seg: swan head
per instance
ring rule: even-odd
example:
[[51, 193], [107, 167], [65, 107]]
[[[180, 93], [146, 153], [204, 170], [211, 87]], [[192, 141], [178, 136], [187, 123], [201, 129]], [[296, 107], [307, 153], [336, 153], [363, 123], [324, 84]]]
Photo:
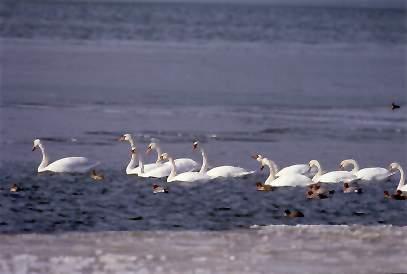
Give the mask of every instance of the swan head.
[[170, 156], [169, 157], [168, 153], [164, 153], [160, 155], [160, 160], [164, 160], [162, 161], [167, 160], [168, 160]]
[[309, 163], [310, 168], [315, 167], [313, 166], [319, 167], [319, 162], [316, 160], [311, 160]]
[[148, 146], [146, 152], [146, 154], [150, 153], [151, 151], [157, 148], [157, 144], [155, 142], [151, 142]]
[[259, 154], [255, 154], [251, 156], [252, 159], [253, 157], [253, 159], [258, 161], [259, 162], [260, 162], [265, 158], [261, 155]]
[[391, 163], [388, 168], [390, 172], [394, 172], [398, 170], [400, 168], [400, 164], [393, 162], [395, 163]]
[[41, 145], [41, 143], [40, 139], [35, 139], [33, 142], [33, 143], [32, 151], [36, 151], [34, 150]]
[[130, 141], [132, 138], [131, 134], [127, 133], [123, 135], [119, 138], [119, 141]]
[[193, 150], [196, 150], [198, 148], [199, 142], [200, 141], [194, 141], [193, 144]]

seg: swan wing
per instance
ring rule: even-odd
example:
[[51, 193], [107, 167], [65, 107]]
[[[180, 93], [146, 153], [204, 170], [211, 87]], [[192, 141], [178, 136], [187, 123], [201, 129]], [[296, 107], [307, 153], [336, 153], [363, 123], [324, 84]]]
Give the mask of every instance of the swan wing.
[[228, 166], [220, 166], [212, 169], [207, 172], [207, 175], [212, 178], [223, 177], [237, 177], [244, 176], [255, 172], [253, 171], [248, 171], [245, 169], [240, 167]]
[[56, 161], [48, 165], [45, 169], [45, 170], [55, 172], [80, 173], [84, 173], [89, 171], [93, 168], [100, 164], [98, 163], [100, 162], [91, 162], [88, 158], [82, 157], [66, 157], [68, 158], [63, 158]]
[[[145, 173], [141, 176], [144, 177], [149, 177], [160, 178], [167, 177], [171, 172], [171, 164], [168, 162], [164, 162], [166, 163], [155, 164], [151, 164], [154, 165], [155, 165], [155, 168], [152, 166], [150, 170], [146, 171], [146, 169], [145, 168]], [[150, 165], [150, 164], [146, 165], [145, 166], [145, 167], [149, 165]]]
[[197, 162], [191, 159], [187, 158], [178, 158], [180, 159], [175, 159], [175, 161], [176, 169], [177, 173], [182, 173], [186, 172], [193, 171], [197, 170], [199, 165], [198, 164]]
[[276, 187], [293, 186], [307, 186], [314, 183], [310, 178], [304, 175], [300, 174], [287, 174], [289, 175], [279, 177], [268, 184], [269, 185]]
[[358, 180], [358, 178], [350, 172], [346, 171], [334, 171], [324, 174], [318, 178], [318, 182], [327, 183], [339, 183], [344, 181], [345, 180], [350, 180], [350, 182]]
[[359, 178], [364, 181], [384, 181], [388, 179], [391, 175], [394, 175], [390, 171], [385, 168], [377, 167], [373, 167], [371, 168], [365, 168], [358, 171], [356, 175]]
[[172, 181], [192, 182], [195, 181], [207, 181], [211, 179], [208, 175], [199, 173], [200, 172], [184, 172], [186, 173], [182, 173], [176, 176]]
[[290, 174], [305, 174], [309, 172], [309, 165], [303, 164], [295, 164], [297, 165], [293, 165], [283, 168], [274, 176], [279, 177]]

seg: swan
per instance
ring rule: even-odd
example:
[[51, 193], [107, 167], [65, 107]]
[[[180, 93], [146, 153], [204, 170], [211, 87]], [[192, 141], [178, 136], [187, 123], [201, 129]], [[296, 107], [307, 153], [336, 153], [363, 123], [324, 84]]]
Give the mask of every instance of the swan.
[[[310, 166], [307, 164], [297, 164], [286, 167], [280, 170], [279, 169], [277, 165], [276, 165], [273, 160], [274, 167], [275, 173], [276, 171], [275, 177], [279, 177], [291, 174], [301, 174], [310, 177], [314, 176], [316, 172], [315, 170], [311, 170]], [[252, 158], [260, 162], [264, 158], [261, 154], [257, 154], [252, 156]]]
[[404, 192], [407, 192], [407, 186], [405, 182], [405, 176], [404, 171], [399, 163], [395, 163], [395, 162], [390, 164], [389, 169], [390, 172], [394, 172], [399, 171], [400, 173], [400, 179], [399, 183], [397, 187], [397, 190]]
[[349, 159], [345, 160], [344, 160], [340, 163], [340, 167], [342, 171], [343, 170], [348, 166], [352, 164], [353, 168], [350, 172], [360, 179], [364, 182], [380, 182], [388, 180], [390, 176], [391, 176], [395, 173], [391, 173], [388, 169], [380, 167], [373, 167], [361, 169], [359, 171], [359, 166], [355, 159]]
[[207, 170], [207, 156], [202, 145], [200, 145], [199, 141], [195, 141], [193, 144], [193, 148], [194, 150], [198, 149], [198, 145], [203, 157], [203, 160], [205, 163], [206, 170], [202, 171], [201, 167], [201, 172], [205, 172], [208, 176], [212, 178], [225, 177], [239, 177], [254, 173], [254, 171], [248, 171], [245, 169], [240, 167], [230, 166], [220, 166], [213, 168], [208, 171]]
[[167, 182], [180, 181], [184, 182], [205, 181], [209, 181], [211, 178], [204, 172], [206, 163], [204, 159], [200, 172], [195, 172], [191, 171], [178, 174], [177, 175], [176, 164], [173, 158], [167, 153], [163, 153], [160, 157], [160, 160], [164, 161], [168, 160], [171, 164], [171, 172], [167, 178]]
[[[154, 140], [149, 144], [146, 153], [147, 154], [151, 152], [149, 151], [156, 150], [157, 154], [157, 159], [156, 164], [160, 164], [165, 166], [159, 167], [162, 170], [156, 170], [157, 175], [161, 175], [156, 177], [164, 177], [168, 176], [171, 172], [171, 163], [167, 162], [163, 164], [161, 159], [162, 151], [158, 141]], [[195, 161], [191, 159], [187, 158], [180, 158], [178, 159], [174, 159], [175, 163], [177, 167], [177, 171], [178, 173], [182, 173], [196, 170], [198, 167], [198, 163]]]
[[100, 164], [99, 162], [92, 162], [88, 159], [84, 157], [69, 157], [60, 159], [52, 163], [49, 163], [49, 158], [45, 150], [45, 147], [39, 139], [34, 139], [32, 151], [35, 151], [37, 147], [41, 150], [42, 154], [42, 160], [38, 168], [38, 173], [49, 171], [59, 173], [84, 173], [88, 172]]
[[359, 180], [357, 177], [350, 172], [346, 171], [334, 171], [323, 174], [322, 169], [320, 163], [316, 160], [311, 160], [309, 163], [310, 168], [315, 167], [317, 168], [317, 172], [315, 176], [311, 179], [316, 183], [337, 183], [344, 182], [345, 179], [349, 183]]
[[[141, 154], [137, 156], [139, 160], [138, 163], [139, 165], [136, 167], [137, 158], [136, 147], [134, 140], [131, 134], [127, 133], [119, 137], [119, 141], [127, 141], [130, 143], [131, 149], [131, 159], [126, 168], [126, 174], [131, 175], [138, 175], [142, 177], [150, 177], [146, 175], [148, 174], [148, 172], [152, 171], [152, 170], [161, 166], [161, 164], [153, 163], [144, 165], [143, 160]], [[169, 176], [168, 175], [170, 171], [169, 167], [169, 165], [168, 168], [168, 174], [167, 174], [161, 177]], [[140, 170], [143, 169], [142, 171]], [[153, 177], [155, 176], [150, 176]]]
[[310, 179], [310, 178], [304, 175], [300, 174], [294, 174], [296, 173], [289, 174], [276, 178], [275, 177], [275, 164], [273, 161], [266, 158], [263, 158], [261, 162], [262, 169], [264, 166], [268, 166], [269, 168], [270, 173], [264, 184], [265, 185], [269, 185], [273, 187], [294, 186], [307, 186], [315, 183]]

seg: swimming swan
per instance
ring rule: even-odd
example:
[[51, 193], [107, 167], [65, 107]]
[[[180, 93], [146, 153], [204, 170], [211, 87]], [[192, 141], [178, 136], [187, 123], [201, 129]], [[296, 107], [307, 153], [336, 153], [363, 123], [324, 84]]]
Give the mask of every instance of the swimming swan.
[[193, 149], [195, 150], [199, 147], [203, 157], [203, 163], [205, 163], [205, 170], [203, 171], [201, 167], [201, 172], [205, 172], [208, 176], [212, 178], [225, 177], [239, 177], [254, 173], [254, 171], [248, 171], [245, 169], [240, 167], [230, 166], [220, 166], [213, 168], [208, 171], [207, 170], [207, 165], [208, 159], [207, 161], [207, 156], [202, 145], [200, 145], [199, 141], [195, 141], [193, 144]]
[[269, 185], [273, 187], [295, 186], [306, 186], [310, 185], [314, 183], [310, 178], [304, 175], [300, 174], [293, 173], [289, 174], [276, 178], [275, 177], [275, 164], [273, 161], [266, 158], [261, 159], [261, 165], [262, 169], [265, 166], [269, 167], [269, 172], [270, 170], [269, 176], [266, 180], [264, 184], [265, 185]]
[[41, 150], [42, 154], [42, 160], [38, 168], [38, 173], [49, 171], [59, 173], [84, 173], [88, 172], [100, 164], [99, 162], [92, 162], [88, 159], [84, 157], [71, 157], [63, 158], [52, 163], [49, 163], [49, 158], [45, 150], [44, 146], [39, 139], [34, 139], [32, 151], [35, 151], [37, 147]]
[[359, 180], [357, 177], [350, 172], [346, 171], [334, 171], [323, 174], [322, 169], [320, 163], [316, 160], [311, 160], [309, 163], [310, 168], [315, 167], [317, 168], [317, 174], [311, 179], [316, 183], [320, 182], [323, 183], [341, 183], [345, 181], [345, 180], [349, 183]]
[[[171, 163], [169, 162], [163, 164], [161, 158], [162, 153], [161, 148], [158, 142], [159, 141], [154, 140], [149, 144], [147, 149], [146, 154], [153, 150], [156, 150], [157, 154], [157, 159], [156, 163], [159, 164], [164, 165], [161, 167], [157, 167], [161, 170], [155, 170], [155, 171], [159, 177], [164, 177], [168, 176], [171, 172]], [[174, 160], [177, 168], [177, 173], [182, 173], [196, 170], [198, 167], [198, 163], [195, 161], [191, 159], [187, 158], [180, 158]]]
[[205, 170], [204, 165], [205, 165], [205, 161], [203, 161], [202, 167], [200, 171], [198, 172], [193, 172], [191, 171], [178, 174], [176, 168], [177, 170], [176, 164], [172, 157], [167, 153], [163, 153], [160, 157], [160, 160], [166, 161], [167, 160], [170, 162], [171, 166], [171, 172], [167, 178], [167, 182], [180, 181], [184, 182], [205, 181], [209, 181], [211, 178], [202, 170]]
[[397, 190], [404, 192], [407, 192], [407, 186], [405, 182], [405, 176], [404, 171], [400, 165], [399, 163], [391, 163], [389, 167], [389, 171], [392, 172], [400, 171], [400, 179], [399, 183], [397, 187]]
[[[146, 177], [145, 174], [154, 169], [160, 166], [160, 164], [156, 164], [156, 163], [144, 165], [143, 162], [141, 154], [137, 155], [137, 153], [136, 152], [136, 146], [134, 141], [132, 135], [127, 133], [127, 134], [122, 135], [119, 139], [119, 141], [127, 141], [130, 143], [131, 149], [131, 159], [126, 168], [126, 174], [131, 175], [138, 175], [142, 177]], [[138, 166], [136, 167], [137, 160], [137, 156], [139, 160], [138, 162]], [[144, 171], [140, 172], [140, 170], [142, 167]]]
[[359, 171], [359, 166], [355, 159], [349, 159], [345, 160], [344, 160], [340, 163], [340, 167], [342, 171], [343, 170], [348, 166], [352, 164], [353, 168], [350, 172], [358, 178], [362, 180], [364, 182], [380, 182], [388, 180], [390, 176], [391, 176], [395, 173], [391, 173], [388, 169], [380, 167], [373, 167], [361, 169]]
[[[308, 164], [297, 164], [286, 167], [280, 170], [279, 169], [277, 165], [276, 165], [273, 160], [274, 167], [275, 173], [276, 171], [275, 177], [279, 177], [290, 174], [301, 174], [310, 177], [314, 176], [316, 172], [315, 170], [312, 170]], [[252, 157], [252, 158], [260, 162], [264, 158], [261, 154], [257, 154], [253, 156]]]

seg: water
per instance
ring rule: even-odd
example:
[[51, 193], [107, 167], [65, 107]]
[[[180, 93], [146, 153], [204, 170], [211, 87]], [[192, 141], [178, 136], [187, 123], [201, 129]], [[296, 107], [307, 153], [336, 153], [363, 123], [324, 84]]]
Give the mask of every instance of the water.
[[[148, 242], [151, 237], [158, 237], [151, 247], [155, 250], [169, 243], [180, 257], [185, 252], [184, 242], [178, 240], [179, 235], [192, 235], [190, 245], [202, 246], [215, 238], [227, 238], [226, 243], [232, 243], [243, 237], [249, 240], [241, 243], [242, 250], [250, 250], [252, 241], [261, 250], [257, 228], [278, 245], [285, 241], [299, 257], [311, 259], [329, 250], [322, 240], [344, 243], [330, 252], [337, 254], [346, 246], [349, 253], [341, 253], [348, 265], [325, 261], [315, 272], [325, 273], [332, 265], [341, 272], [355, 272], [347, 266], [355, 264], [352, 256], [372, 250], [363, 269], [367, 272], [382, 266], [383, 253], [372, 248], [372, 242], [389, 249], [402, 242], [407, 210], [405, 202], [383, 199], [383, 189], [394, 191], [399, 179], [398, 174], [388, 183], [362, 185], [364, 194], [342, 194], [338, 184], [333, 198], [319, 201], [306, 201], [303, 188], [289, 188], [267, 193], [256, 192], [254, 185], [268, 176], [249, 155], [260, 153], [275, 160], [280, 167], [317, 158], [325, 170], [335, 170], [342, 159], [355, 158], [361, 166], [386, 166], [394, 160], [407, 168], [406, 57], [406, 10], [308, 7], [281, 7], [262, 5], [107, 3], [6, 1], [0, 4], [2, 68], [0, 118], [0, 228], [2, 244], [19, 241], [13, 254], [4, 249], [0, 253], [0, 272], [17, 273], [14, 262], [51, 273], [62, 258], [39, 251], [43, 241], [50, 241], [58, 248], [65, 248], [73, 240], [78, 248], [76, 258], [66, 257], [66, 265], [106, 259], [101, 255], [114, 253], [108, 244], [98, 254], [94, 253], [100, 241], [110, 242], [121, 236], [120, 244], [125, 245], [133, 236], [127, 232], [105, 235], [104, 231], [137, 231], [137, 239]], [[124, 169], [129, 160], [129, 145], [118, 143], [117, 138], [127, 132], [133, 133], [142, 152], [152, 137], [161, 139], [162, 148], [176, 157], [191, 157], [200, 162], [200, 155], [192, 152], [192, 140], [197, 139], [204, 143], [211, 165], [233, 164], [258, 172], [245, 178], [217, 180], [203, 184], [170, 183], [170, 193], [153, 195], [151, 187], [153, 183], [164, 183], [164, 179], [144, 179], [125, 175]], [[107, 179], [96, 183], [87, 175], [36, 175], [36, 169], [40, 161], [38, 152], [31, 153], [32, 142], [36, 137], [43, 140], [52, 159], [81, 155], [103, 163], [100, 167]], [[264, 261], [260, 258], [256, 267], [243, 268], [215, 259], [217, 246], [209, 243], [206, 247], [213, 256], [202, 256], [208, 265], [221, 265], [220, 272], [264, 272]], [[299, 269], [310, 261], [295, 262], [270, 250], [269, 257], [280, 260], [276, 272], [293, 271], [288, 264]], [[161, 262], [170, 272], [200, 272], [200, 263], [178, 268], [176, 264]], [[401, 272], [399, 253], [387, 258], [388, 272]], [[130, 247], [123, 252], [122, 267], [133, 255], [143, 259], [146, 254]], [[290, 219], [283, 216], [284, 209], [299, 209], [305, 214], [304, 218]], [[147, 264], [145, 272], [154, 271], [156, 260], [146, 258], [140, 264]], [[79, 251], [83, 237], [93, 239], [87, 251]], [[24, 187], [22, 192], [10, 193], [9, 186], [15, 182]], [[238, 257], [240, 247], [233, 245], [228, 256]], [[22, 252], [27, 240], [36, 242], [32, 249]], [[402, 105], [401, 109], [392, 112], [390, 105], [392, 101]], [[90, 273], [89, 267], [79, 268], [76, 273]], [[371, 232], [381, 238], [365, 240]], [[298, 241], [312, 250], [297, 248]], [[147, 162], [155, 161], [154, 155], [145, 157]], [[314, 235], [309, 231], [319, 231], [326, 236]], [[107, 265], [117, 267], [117, 263], [109, 261]], [[161, 258], [151, 250], [153, 258]], [[250, 260], [239, 258], [248, 265]]]

